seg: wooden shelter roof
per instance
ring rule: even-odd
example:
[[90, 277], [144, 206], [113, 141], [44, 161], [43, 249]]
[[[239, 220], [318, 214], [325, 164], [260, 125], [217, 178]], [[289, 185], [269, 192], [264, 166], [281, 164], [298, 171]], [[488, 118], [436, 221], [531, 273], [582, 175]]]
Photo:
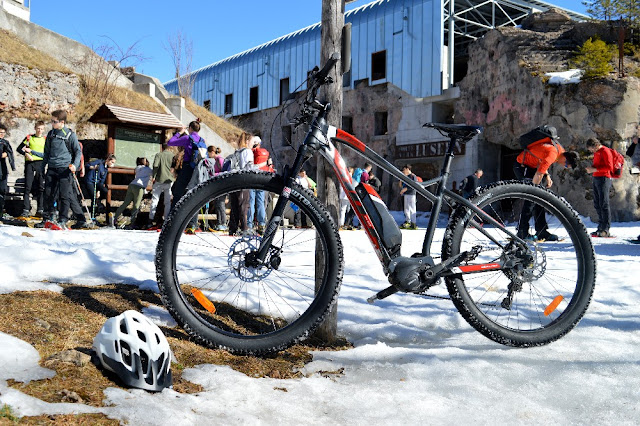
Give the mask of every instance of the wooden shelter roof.
[[158, 113], [133, 109], [129, 108], [111, 105], [103, 104], [87, 121], [100, 124], [125, 124], [137, 126], [154, 127], [160, 129], [170, 129], [183, 127], [183, 124], [174, 116], [170, 114]]

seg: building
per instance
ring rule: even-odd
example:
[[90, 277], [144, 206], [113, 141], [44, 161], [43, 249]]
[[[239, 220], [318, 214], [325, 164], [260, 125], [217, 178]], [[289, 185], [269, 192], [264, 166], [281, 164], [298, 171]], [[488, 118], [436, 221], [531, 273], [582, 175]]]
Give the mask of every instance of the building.
[[30, 21], [30, 0], [0, 0], [0, 8], [7, 12], [11, 14], [27, 21]]
[[[352, 24], [351, 42], [352, 60], [350, 71], [343, 76], [344, 95], [342, 128], [351, 133], [398, 166], [404, 163], [413, 163], [414, 172], [427, 179], [439, 174], [442, 157], [443, 137], [435, 131], [429, 132], [422, 128], [424, 122], [452, 122], [453, 102], [460, 96], [455, 83], [464, 77], [467, 45], [493, 28], [517, 24], [530, 14], [551, 9], [553, 5], [536, 0], [470, 0], [465, 2], [452, 0], [378, 0], [345, 13], [345, 22]], [[320, 24], [315, 24], [197, 70], [190, 75], [194, 83], [192, 95], [195, 101], [219, 115], [239, 119], [245, 129], [260, 133], [277, 159], [286, 159], [294, 154], [288, 144], [297, 142], [294, 130], [278, 115], [284, 102], [296, 93], [306, 89], [305, 81], [309, 71], [320, 62]], [[481, 142], [462, 146], [452, 166], [453, 180], [458, 181], [478, 167], [484, 168], [486, 181], [499, 179], [500, 155], [498, 148]], [[383, 197], [392, 207], [397, 199], [390, 179], [383, 176]], [[168, 92], [178, 94], [178, 80], [165, 83]], [[587, 17], [567, 10], [572, 19], [582, 20]], [[347, 153], [346, 160], [357, 161]]]

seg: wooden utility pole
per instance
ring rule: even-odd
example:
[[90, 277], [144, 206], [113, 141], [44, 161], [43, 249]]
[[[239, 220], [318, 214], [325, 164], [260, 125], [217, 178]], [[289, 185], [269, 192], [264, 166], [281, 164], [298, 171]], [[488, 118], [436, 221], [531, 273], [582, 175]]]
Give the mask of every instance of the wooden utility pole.
[[[321, 39], [320, 67], [321, 69], [334, 52], [341, 52], [341, 44], [344, 21], [345, 0], [322, 0]], [[336, 180], [332, 172], [332, 167], [318, 156], [319, 160], [317, 166], [318, 194], [320, 199], [325, 203], [335, 223], [338, 224], [339, 206], [339, 197]], [[332, 125], [340, 127], [342, 116], [342, 60], [339, 60], [335, 67], [328, 75], [333, 78], [333, 84], [325, 85], [321, 94], [321, 100], [331, 102], [332, 108], [328, 116], [328, 122]], [[337, 301], [316, 333], [317, 337], [328, 343], [335, 341], [337, 332]], [[317, 266], [316, 277], [320, 276], [320, 271], [325, 267], [318, 241], [316, 245]], [[320, 283], [316, 282], [316, 287]]]

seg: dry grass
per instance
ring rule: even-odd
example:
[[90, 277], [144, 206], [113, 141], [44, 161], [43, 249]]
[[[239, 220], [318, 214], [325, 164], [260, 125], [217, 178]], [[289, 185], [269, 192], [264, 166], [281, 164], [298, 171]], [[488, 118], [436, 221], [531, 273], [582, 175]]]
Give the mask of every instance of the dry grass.
[[211, 112], [205, 108], [196, 104], [192, 99], [186, 99], [186, 108], [191, 112], [198, 117], [208, 126], [224, 139], [236, 147], [236, 141], [238, 137], [243, 130], [238, 127], [236, 123], [224, 119]]
[[6, 30], [0, 30], [0, 61], [3, 62], [22, 65], [31, 68], [36, 68], [45, 71], [57, 71], [65, 73], [72, 73], [69, 69], [65, 67], [52, 57], [24, 43], [14, 34]]
[[104, 103], [119, 106], [158, 113], [166, 113], [165, 109], [157, 102], [149, 96], [120, 87], [114, 87], [106, 100], [101, 99], [92, 92], [86, 89], [83, 84], [81, 91], [80, 101], [71, 117], [72, 121], [80, 122], [88, 120], [93, 113]]
[[[129, 309], [141, 310], [145, 306], [162, 304], [158, 295], [149, 291], [141, 291], [136, 286], [116, 285], [93, 287], [66, 285], [62, 293], [43, 291], [10, 293], [0, 295], [0, 331], [28, 342], [40, 353], [42, 366], [55, 370], [55, 376], [47, 380], [33, 381], [27, 384], [9, 380], [11, 386], [27, 394], [48, 402], [69, 401], [68, 395], [74, 392], [86, 405], [101, 406], [104, 398], [104, 390], [108, 387], [121, 386], [115, 376], [106, 372], [92, 363], [81, 366], [55, 360], [47, 360], [54, 354], [71, 349], [86, 354], [90, 354], [93, 339], [107, 318]], [[163, 327], [163, 330], [178, 361], [172, 368], [174, 379], [174, 390], [183, 393], [192, 393], [200, 391], [202, 387], [182, 379], [183, 369], [206, 363], [226, 365], [251, 377], [267, 377], [285, 379], [300, 377], [299, 369], [312, 358], [309, 351], [324, 349], [320, 346], [298, 345], [270, 357], [235, 356], [225, 351], [209, 349], [196, 344], [180, 329]], [[75, 416], [42, 416], [20, 419], [29, 424], [112, 424], [111, 420], [99, 415], [79, 415]], [[335, 346], [330, 349], [345, 347], [343, 341], [340, 346]], [[9, 419], [0, 417], [0, 424]]]

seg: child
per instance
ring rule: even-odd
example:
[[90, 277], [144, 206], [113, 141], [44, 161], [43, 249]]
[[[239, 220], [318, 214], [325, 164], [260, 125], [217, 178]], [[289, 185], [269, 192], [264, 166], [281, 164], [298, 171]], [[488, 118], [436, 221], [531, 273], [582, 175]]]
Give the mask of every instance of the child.
[[153, 170], [149, 167], [149, 163], [147, 159], [143, 157], [138, 157], [136, 161], [137, 166], [135, 170], [135, 176], [133, 181], [129, 184], [125, 198], [121, 206], [116, 210], [115, 214], [109, 214], [109, 226], [114, 228], [118, 218], [128, 206], [133, 201], [133, 209], [132, 211], [130, 225], [133, 226], [140, 207], [145, 188], [148, 186]]

